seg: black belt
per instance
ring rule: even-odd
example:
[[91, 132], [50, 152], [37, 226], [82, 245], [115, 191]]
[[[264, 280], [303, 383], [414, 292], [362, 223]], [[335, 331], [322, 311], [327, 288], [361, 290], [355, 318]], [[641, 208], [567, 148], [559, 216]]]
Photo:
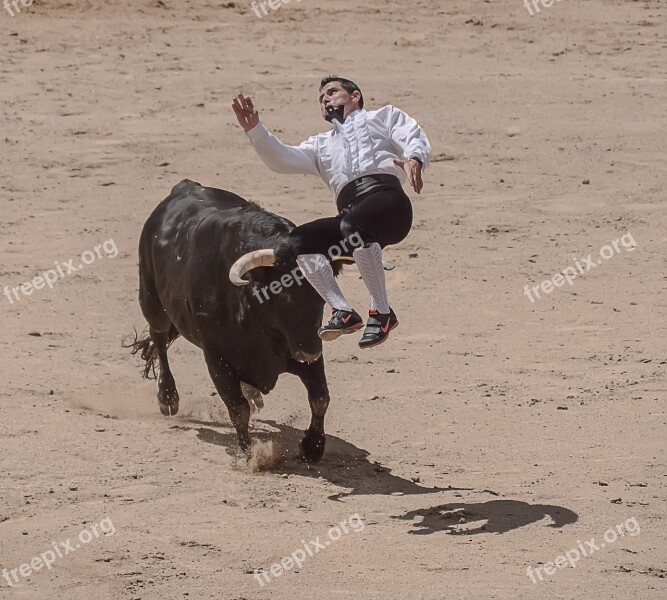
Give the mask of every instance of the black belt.
[[372, 175], [362, 176], [347, 183], [338, 195], [336, 202], [338, 211], [341, 211], [353, 201], [362, 195], [372, 192], [376, 192], [381, 187], [392, 189], [398, 189], [402, 191], [402, 186], [398, 177], [388, 174], [374, 174]]

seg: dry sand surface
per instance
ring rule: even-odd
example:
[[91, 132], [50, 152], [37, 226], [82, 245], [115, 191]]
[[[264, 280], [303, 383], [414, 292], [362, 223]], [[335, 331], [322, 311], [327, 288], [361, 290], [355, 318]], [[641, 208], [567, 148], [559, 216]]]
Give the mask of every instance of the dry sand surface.
[[[667, 348], [667, 207], [667, 7], [664, 1], [562, 0], [531, 17], [520, 0], [294, 1], [259, 19], [245, 0], [193, 2], [171, 0], [37, 1], [12, 17], [0, 6], [0, 212], [0, 286], [14, 287], [105, 242], [110, 251], [48, 287], [12, 302], [0, 294], [0, 462], [0, 568], [18, 573], [0, 578], [1, 599], [328, 599], [409, 600], [575, 598], [645, 600], [667, 597], [665, 416]], [[391, 102], [416, 117], [430, 136], [434, 154], [421, 197], [414, 196], [415, 226], [408, 239], [385, 253], [398, 267], [388, 275], [389, 292], [402, 326], [378, 349], [361, 352], [353, 335], [325, 346], [332, 400], [327, 419], [327, 450], [320, 464], [309, 467], [296, 458], [298, 441], [310, 418], [305, 391], [295, 377], [283, 376], [252, 423], [258, 444], [249, 466], [235, 454], [235, 434], [197, 348], [180, 339], [170, 351], [182, 412], [172, 419], [159, 415], [153, 382], [140, 379], [139, 360], [120, 347], [124, 335], [145, 325], [137, 301], [137, 241], [144, 219], [183, 177], [235, 192], [299, 223], [334, 212], [329, 193], [318, 178], [274, 175], [256, 158], [229, 106], [237, 89], [251, 93], [266, 125], [291, 144], [325, 128], [316, 103], [318, 78], [334, 70], [360, 82], [370, 109]], [[588, 273], [531, 303], [523, 290], [602, 250], [608, 255]], [[16, 568], [69, 539], [73, 550], [24, 578]], [[317, 538], [325, 547], [276, 577], [270, 568]], [[365, 310], [367, 297], [355, 267], [348, 267], [340, 281], [358, 309]], [[545, 565], [580, 544], [591, 554], [548, 575]], [[331, 527], [352, 517], [337, 542], [328, 537]], [[543, 568], [532, 584], [527, 568]]]

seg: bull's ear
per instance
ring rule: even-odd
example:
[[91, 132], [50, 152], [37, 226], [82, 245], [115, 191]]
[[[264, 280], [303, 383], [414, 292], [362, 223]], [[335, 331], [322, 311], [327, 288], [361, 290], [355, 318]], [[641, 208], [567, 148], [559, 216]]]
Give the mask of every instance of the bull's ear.
[[278, 266], [287, 266], [295, 263], [298, 253], [298, 240], [288, 235], [284, 240], [279, 243], [275, 250], [275, 264]]

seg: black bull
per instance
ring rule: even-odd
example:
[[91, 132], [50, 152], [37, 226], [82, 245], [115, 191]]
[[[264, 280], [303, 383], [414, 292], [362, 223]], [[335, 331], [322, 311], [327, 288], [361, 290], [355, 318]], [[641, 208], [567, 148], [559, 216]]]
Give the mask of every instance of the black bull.
[[268, 212], [232, 193], [185, 180], [173, 188], [170, 195], [157, 206], [144, 225], [139, 244], [140, 305], [148, 324], [148, 334], [127, 344], [146, 361], [144, 376], [155, 374], [156, 362], [159, 369], [157, 398], [162, 415], [174, 415], [178, 411], [179, 397], [167, 357], [168, 346], [180, 336], [202, 349], [210, 375], [220, 396], [225, 403], [242, 449], [246, 452], [251, 444], [248, 429], [250, 407], [246, 395], [270, 392], [281, 373], [291, 373], [300, 378], [306, 388], [312, 414], [311, 423], [300, 445], [301, 455], [307, 461], [318, 461], [325, 447], [324, 418], [330, 399], [322, 354], [322, 343], [317, 333], [322, 321], [324, 302], [308, 283], [293, 285], [261, 302], [253, 292], [255, 286], [261, 288], [295, 270], [296, 262], [287, 260], [270, 267], [255, 268], [249, 275], [251, 285], [238, 287], [229, 280], [230, 267], [241, 256], [254, 250], [284, 248], [288, 235], [296, 226], [286, 219]]

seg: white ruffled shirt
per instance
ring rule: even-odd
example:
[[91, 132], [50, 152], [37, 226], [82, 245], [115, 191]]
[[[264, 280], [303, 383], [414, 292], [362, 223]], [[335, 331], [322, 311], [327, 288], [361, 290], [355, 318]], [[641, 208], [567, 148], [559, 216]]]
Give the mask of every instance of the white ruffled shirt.
[[375, 111], [357, 110], [349, 114], [343, 124], [334, 121], [332, 130], [312, 136], [297, 146], [291, 146], [284, 143], [267, 130], [261, 122], [246, 133], [257, 153], [268, 167], [275, 172], [286, 174], [304, 174], [319, 175], [331, 190], [335, 199], [346, 184], [359, 177], [374, 174], [388, 174], [397, 176], [403, 184], [407, 178], [405, 172], [393, 163], [394, 159], [407, 159], [415, 157], [421, 160], [424, 168], [428, 167], [431, 149], [428, 138], [417, 122], [403, 111], [389, 104]]

